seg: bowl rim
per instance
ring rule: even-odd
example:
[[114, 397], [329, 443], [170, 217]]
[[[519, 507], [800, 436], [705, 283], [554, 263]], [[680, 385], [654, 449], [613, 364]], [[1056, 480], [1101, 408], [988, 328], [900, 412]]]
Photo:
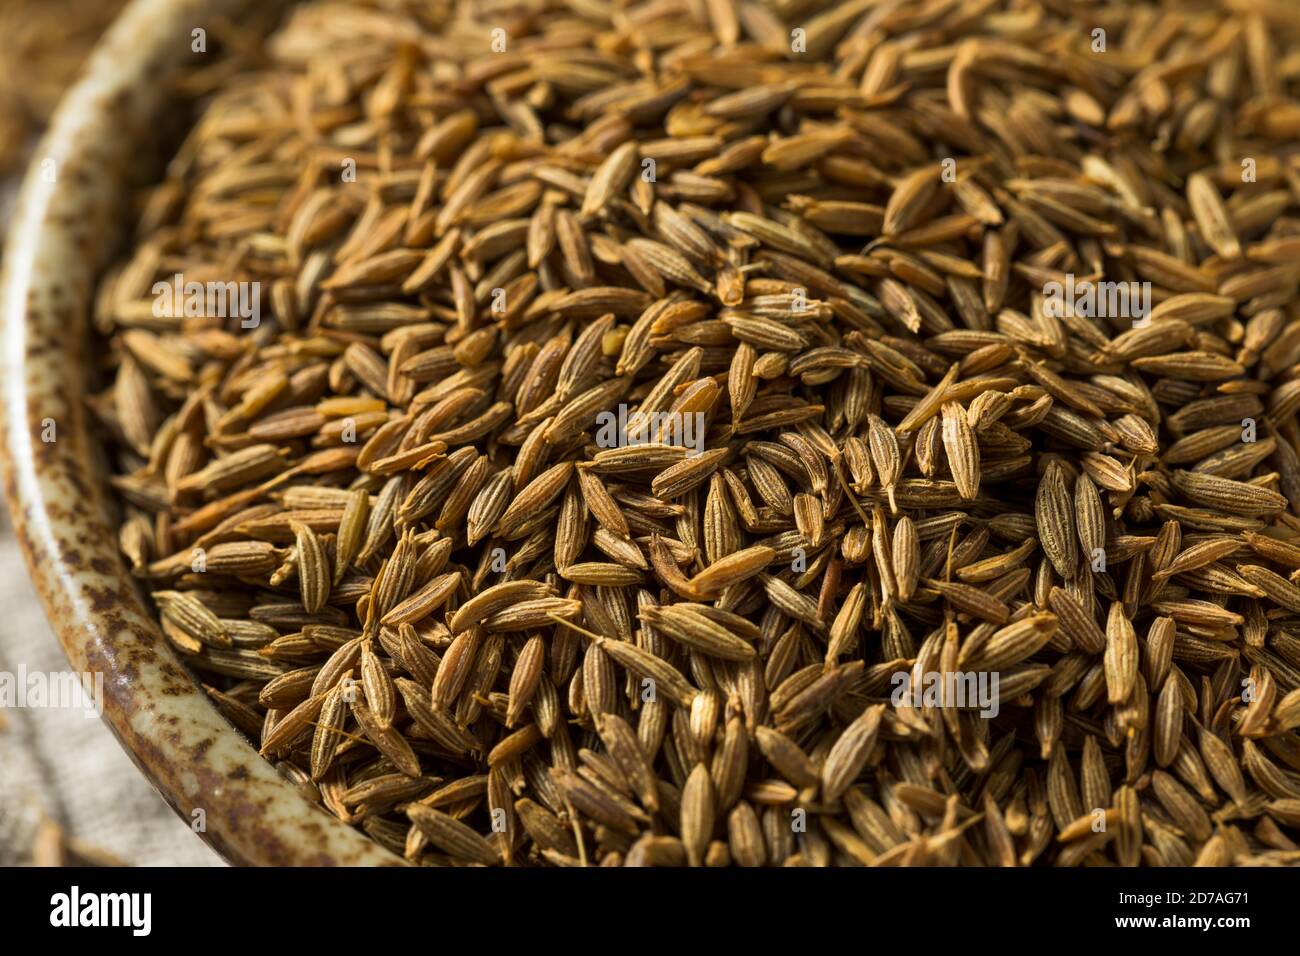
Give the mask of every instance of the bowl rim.
[[10, 220], [0, 279], [0, 470], [14, 530], [40, 601], [73, 669], [81, 675], [102, 675], [102, 716], [127, 753], [172, 808], [228, 862], [238, 865], [401, 865], [405, 861], [311, 801], [274, 768], [220, 713], [171, 649], [118, 552], [117, 535], [110, 525], [105, 458], [87, 423], [84, 375], [95, 283], [133, 220], [124, 214], [139, 164], [139, 144], [149, 139], [167, 105], [165, 91], [190, 53], [191, 30], [214, 18], [231, 14], [243, 0], [132, 0], [96, 47], [77, 82], [67, 91], [28, 167]]

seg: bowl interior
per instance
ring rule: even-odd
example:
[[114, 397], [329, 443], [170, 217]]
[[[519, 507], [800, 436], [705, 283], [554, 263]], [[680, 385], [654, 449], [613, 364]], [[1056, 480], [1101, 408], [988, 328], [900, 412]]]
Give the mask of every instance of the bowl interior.
[[128, 204], [133, 184], [150, 171], [140, 158], [156, 152], [157, 130], [168, 127], [168, 84], [191, 56], [191, 31], [216, 18], [235, 15], [246, 0], [134, 0], [97, 48], [79, 82], [69, 91], [32, 161], [11, 222], [0, 280], [3, 354], [2, 445], [5, 495], [33, 581], [74, 671], [102, 679], [102, 714], [132, 758], [174, 809], [232, 864], [365, 865], [401, 863], [397, 857], [312, 803], [257, 752], [222, 716], [170, 649], [118, 553], [103, 457], [85, 413], [91, 308], [96, 278], [130, 228]]

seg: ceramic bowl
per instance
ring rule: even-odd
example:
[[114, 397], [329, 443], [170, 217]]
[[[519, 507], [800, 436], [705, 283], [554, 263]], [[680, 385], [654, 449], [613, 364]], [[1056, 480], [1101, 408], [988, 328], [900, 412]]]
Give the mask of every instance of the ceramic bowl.
[[231, 863], [242, 865], [374, 865], [402, 861], [314, 804], [258, 753], [217, 711], [166, 643], [148, 606], [117, 552], [106, 464], [85, 412], [90, 312], [96, 278], [127, 237], [131, 225], [126, 199], [143, 173], [142, 157], [154, 154], [169, 104], [164, 91], [190, 52], [191, 31], [206, 21], [230, 14], [239, 0], [134, 0], [98, 47], [79, 82], [67, 94], [33, 159], [11, 221], [0, 288], [2, 319], [2, 452], [5, 495], [32, 579], [74, 671], [103, 676], [103, 715], [122, 745], [170, 805]]

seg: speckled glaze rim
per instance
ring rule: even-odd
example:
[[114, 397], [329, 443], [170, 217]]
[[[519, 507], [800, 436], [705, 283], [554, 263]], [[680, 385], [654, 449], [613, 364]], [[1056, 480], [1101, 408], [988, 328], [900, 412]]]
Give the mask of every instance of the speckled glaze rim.
[[[103, 675], [103, 716], [135, 763], [186, 822], [201, 807], [207, 829], [199, 835], [226, 859], [236, 865], [401, 865], [401, 859], [313, 804], [261, 757], [215, 708], [172, 653], [119, 556], [107, 506], [104, 457], [87, 430], [83, 366], [95, 279], [130, 227], [125, 207], [139, 151], [166, 108], [164, 91], [189, 50], [191, 29], [232, 10], [240, 0], [134, 0], [94, 53], [82, 78], [65, 97], [25, 177], [9, 231], [0, 286], [0, 374], [3, 477], [6, 500], [36, 589], [74, 671]], [[42, 442], [42, 428], [52, 419], [57, 440]], [[54, 183], [42, 174], [54, 161]]]

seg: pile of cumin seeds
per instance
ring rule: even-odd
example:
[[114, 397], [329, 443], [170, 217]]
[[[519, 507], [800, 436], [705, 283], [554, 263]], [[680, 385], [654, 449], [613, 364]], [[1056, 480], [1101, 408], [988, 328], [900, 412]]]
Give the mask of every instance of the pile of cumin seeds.
[[[91, 402], [117, 447], [122, 552], [155, 599], [164, 632], [229, 718], [315, 800], [411, 861], [435, 865], [1266, 865], [1300, 861], [1300, 311], [1300, 167], [1292, 155], [1300, 121], [1300, 9], [1276, 2], [1078, 4], [1061, 0], [466, 2], [386, 2], [296, 6], [258, 66], [228, 79], [147, 198], [134, 251], [102, 283], [95, 322], [110, 341], [112, 384]], [[221, 311], [154, 306], [179, 279], [231, 285]], [[648, 441], [601, 441], [609, 415], [658, 426]], [[698, 413], [707, 426], [697, 448], [682, 440]]]

